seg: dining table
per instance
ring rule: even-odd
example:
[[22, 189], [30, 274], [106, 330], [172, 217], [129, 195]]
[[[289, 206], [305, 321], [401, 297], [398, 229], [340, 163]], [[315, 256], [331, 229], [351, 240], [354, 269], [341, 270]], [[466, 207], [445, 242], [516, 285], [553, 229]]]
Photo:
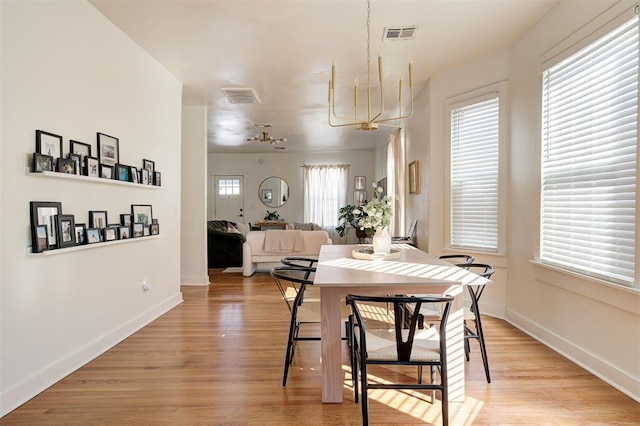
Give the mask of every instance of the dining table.
[[463, 286], [487, 284], [491, 281], [449, 263], [408, 244], [393, 244], [390, 255], [370, 255], [371, 245], [321, 245], [313, 286], [320, 287], [321, 307], [321, 341], [322, 403], [343, 403], [344, 373], [342, 361], [341, 305], [346, 294], [371, 295], [420, 294], [446, 294], [454, 296], [446, 329], [447, 335], [447, 371], [443, 372], [449, 380], [449, 401], [465, 401], [465, 367], [463, 313]]

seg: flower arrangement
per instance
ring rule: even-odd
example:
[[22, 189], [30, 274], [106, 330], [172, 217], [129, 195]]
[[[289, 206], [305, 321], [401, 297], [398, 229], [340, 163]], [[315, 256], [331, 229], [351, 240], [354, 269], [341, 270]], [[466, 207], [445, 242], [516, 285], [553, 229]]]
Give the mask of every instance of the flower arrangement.
[[277, 211], [273, 210], [275, 211], [271, 212], [267, 210], [265, 216], [264, 215], [264, 220], [269, 221], [276, 221], [279, 219], [279, 215]]
[[[372, 229], [380, 227], [385, 227], [390, 225], [392, 216], [392, 199], [388, 194], [379, 199], [376, 195], [375, 197], [364, 206], [354, 210], [354, 215], [362, 215], [357, 223], [361, 230]], [[383, 188], [378, 186], [375, 183], [373, 184], [375, 195], [383, 193]]]

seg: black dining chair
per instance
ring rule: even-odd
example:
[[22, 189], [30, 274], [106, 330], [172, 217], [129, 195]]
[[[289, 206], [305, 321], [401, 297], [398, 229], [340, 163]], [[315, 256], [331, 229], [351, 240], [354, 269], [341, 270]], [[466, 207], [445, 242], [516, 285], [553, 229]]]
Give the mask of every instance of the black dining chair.
[[451, 254], [447, 255], [442, 255], [438, 256], [438, 258], [461, 267], [470, 264], [474, 262], [474, 257], [470, 255], [462, 254]]
[[[352, 332], [350, 353], [352, 368], [352, 376], [355, 402], [359, 400], [359, 386], [361, 390], [362, 421], [365, 426], [369, 424], [368, 407], [368, 389], [406, 389], [439, 391], [441, 395], [443, 426], [448, 426], [448, 395], [446, 341], [446, 327], [453, 296], [447, 295], [422, 296], [418, 297], [408, 296], [363, 296], [348, 294], [345, 301], [351, 309], [349, 320], [349, 328]], [[381, 381], [368, 381], [368, 369], [370, 365], [418, 367], [418, 377], [415, 383], [381, 383]], [[440, 326], [423, 329], [418, 328], [417, 316], [413, 316], [406, 326], [404, 321], [402, 306], [406, 304], [414, 304], [418, 311], [424, 303], [441, 305]], [[383, 304], [390, 303], [393, 307], [393, 318], [387, 328], [371, 328], [364, 314], [367, 308], [363, 305], [378, 303]], [[431, 379], [428, 384], [422, 381], [422, 369], [425, 365], [431, 368]], [[440, 379], [438, 382], [435, 371], [440, 370]]]

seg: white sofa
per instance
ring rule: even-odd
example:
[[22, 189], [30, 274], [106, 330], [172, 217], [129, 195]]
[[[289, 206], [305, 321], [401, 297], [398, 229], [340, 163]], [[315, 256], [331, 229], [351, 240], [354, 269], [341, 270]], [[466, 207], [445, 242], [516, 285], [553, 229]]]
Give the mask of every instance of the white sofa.
[[258, 264], [263, 264], [262, 266], [272, 266], [268, 264], [280, 263], [282, 258], [291, 256], [302, 257], [317, 258], [322, 245], [331, 245], [332, 241], [326, 231], [278, 230], [268, 230], [266, 231], [251, 231], [246, 235], [246, 239], [243, 245], [243, 276], [251, 276], [258, 268]]

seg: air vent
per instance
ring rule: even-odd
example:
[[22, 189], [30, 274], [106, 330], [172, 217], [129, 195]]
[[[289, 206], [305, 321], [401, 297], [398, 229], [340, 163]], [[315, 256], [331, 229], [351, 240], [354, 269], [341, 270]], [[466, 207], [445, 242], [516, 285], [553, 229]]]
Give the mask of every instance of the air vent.
[[254, 89], [250, 88], [222, 88], [221, 91], [225, 94], [231, 104], [257, 104], [261, 103]]
[[387, 27], [384, 29], [383, 40], [395, 41], [402, 40], [406, 40], [413, 39], [416, 31], [417, 31], [417, 25], [412, 25], [410, 26]]
[[285, 150], [286, 148], [282, 146], [274, 146], [273, 148], [277, 150]]
[[272, 126], [271, 124], [267, 123], [256, 123], [254, 126], [257, 128], [271, 128]]

